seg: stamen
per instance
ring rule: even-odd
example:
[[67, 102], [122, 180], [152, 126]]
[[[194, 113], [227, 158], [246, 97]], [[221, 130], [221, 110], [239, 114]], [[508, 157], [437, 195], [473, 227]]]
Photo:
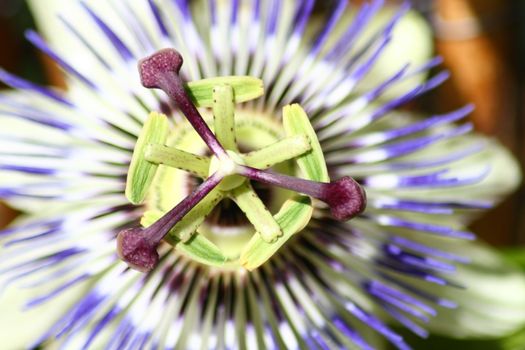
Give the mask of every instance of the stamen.
[[211, 176], [205, 181], [192, 193], [167, 213], [163, 217], [147, 228], [131, 228], [123, 230], [118, 234], [117, 241], [117, 252], [120, 258], [128, 264], [132, 268], [142, 272], [149, 272], [158, 264], [159, 256], [156, 250], [161, 241], [176, 224], [211, 191], [217, 186], [222, 179], [221, 175], [216, 173]]
[[224, 149], [210, 129], [198, 111], [184, 87], [182, 79], [179, 74], [180, 69], [183, 63], [183, 58], [175, 49], [165, 49], [155, 53], [139, 62], [139, 69], [142, 85], [147, 88], [161, 89], [172, 99], [187, 118], [190, 123], [215, 155], [220, 158], [226, 157], [226, 153]]
[[248, 219], [253, 225], [257, 231], [265, 241], [270, 243], [274, 241], [283, 234], [281, 228], [265, 205], [253, 189], [247, 182], [233, 190], [231, 194], [232, 198], [239, 207], [245, 214]]
[[149, 162], [156, 164], [160, 164], [190, 172], [202, 178], [207, 178], [209, 174], [210, 163], [210, 159], [211, 158], [197, 155], [174, 148], [163, 145], [149, 143], [144, 149], [144, 158]]
[[250, 167], [238, 165], [238, 173], [249, 178], [249, 179], [295, 191], [295, 192], [302, 193], [322, 201], [329, 205], [333, 217], [338, 220], [345, 221], [350, 219], [363, 212], [366, 207], [366, 196], [365, 192], [359, 184], [350, 177], [344, 177], [335, 182], [325, 183], [312, 181], [285, 175], [272, 173]]
[[215, 134], [220, 143], [228, 150], [231, 150], [237, 152], [238, 150], [235, 137], [235, 123], [234, 119], [235, 105], [233, 88], [229, 85], [221, 85], [214, 87], [213, 92], [214, 103], [213, 104], [214, 128]]
[[[141, 61], [138, 66], [144, 87], [161, 89], [177, 104], [195, 130], [214, 154], [211, 158], [198, 156], [167, 146], [162, 142], [142, 142], [139, 148], [142, 159], [154, 165], [162, 164], [189, 171], [203, 178], [210, 175], [193, 193], [160, 219], [147, 228], [134, 228], [121, 231], [118, 236], [118, 255], [132, 268], [146, 272], [151, 271], [158, 262], [157, 245], [164, 239], [171, 243], [167, 234], [171, 232], [176, 242], [183, 242], [181, 249], [186, 245], [191, 246], [196, 236], [204, 239], [193, 251], [203, 262], [209, 262], [205, 246], [215, 249], [218, 263], [223, 263], [226, 259], [219, 248], [195, 231], [217, 201], [227, 196], [235, 200], [257, 231], [239, 257], [239, 262], [248, 269], [256, 268], [266, 261], [294, 234], [303, 228], [311, 217], [313, 209], [310, 198], [300, 197], [286, 201], [278, 213], [273, 216], [247, 182], [247, 178], [302, 193], [325, 202], [330, 207], [333, 217], [339, 220], [348, 220], [364, 211], [366, 204], [366, 194], [359, 184], [350, 177], [345, 177], [335, 182], [330, 182], [322, 150], [310, 121], [304, 110], [297, 103], [283, 108], [283, 125], [287, 138], [246, 155], [238, 154], [234, 116], [235, 104], [250, 98], [257, 98], [262, 92], [262, 83], [251, 77], [226, 77], [185, 86], [179, 74], [183, 60], [180, 54], [172, 49], [164, 49]], [[291, 158], [295, 159], [306, 179], [268, 172], [256, 168], [267, 168]], [[216, 135], [212, 132], [198, 111], [197, 106], [213, 107]], [[215, 188], [216, 195], [207, 202], [202, 200]]]
[[259, 169], [266, 169], [278, 164], [301, 156], [312, 149], [310, 141], [306, 135], [295, 135], [276, 142], [261, 149], [243, 155], [244, 162], [249, 166]]

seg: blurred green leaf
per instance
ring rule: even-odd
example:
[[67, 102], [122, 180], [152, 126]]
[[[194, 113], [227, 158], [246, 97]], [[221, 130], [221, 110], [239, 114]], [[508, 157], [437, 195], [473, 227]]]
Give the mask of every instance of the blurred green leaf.
[[501, 250], [501, 252], [504, 258], [511, 263], [518, 265], [521, 269], [525, 271], [525, 248], [521, 247], [508, 247], [510, 248], [505, 248]]
[[[495, 339], [464, 340], [454, 339], [438, 336], [431, 335], [428, 339], [422, 339], [416, 336], [417, 335], [408, 334], [408, 331], [402, 331], [401, 333], [413, 349], [438, 350], [512, 350], [517, 350], [517, 348], [514, 349], [510, 348], [505, 348], [502, 340], [498, 339], [494, 340]], [[392, 346], [391, 349], [395, 349]]]
[[[525, 350], [525, 324], [524, 328], [508, 336], [500, 338], [484, 339], [455, 339], [442, 336], [432, 335], [427, 339], [422, 339], [410, 333], [404, 329], [399, 331], [408, 342], [414, 349], [437, 350], [441, 350], [445, 349], [450, 350]], [[501, 256], [508, 262], [521, 268], [525, 272], [525, 248], [519, 247], [509, 247], [501, 250]]]

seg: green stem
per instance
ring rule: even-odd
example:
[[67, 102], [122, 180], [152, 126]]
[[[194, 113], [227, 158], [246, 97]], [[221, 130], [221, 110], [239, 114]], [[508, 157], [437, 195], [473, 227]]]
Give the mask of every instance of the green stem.
[[267, 169], [274, 165], [300, 156], [311, 150], [310, 142], [307, 136], [303, 135], [296, 135], [284, 139], [259, 150], [254, 151], [244, 155], [243, 160], [248, 166], [259, 169]]

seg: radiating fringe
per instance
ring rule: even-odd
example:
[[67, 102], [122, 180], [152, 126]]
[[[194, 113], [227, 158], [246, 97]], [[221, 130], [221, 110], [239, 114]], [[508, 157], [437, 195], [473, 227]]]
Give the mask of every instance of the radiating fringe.
[[[392, 111], [442, 83], [449, 75], [445, 71], [398, 97], [385, 102], [382, 96], [398, 83], [438, 65], [441, 59], [434, 59], [419, 67], [404, 66], [369, 92], [357, 93], [359, 86], [391, 40], [393, 28], [408, 9], [406, 4], [359, 48], [354, 44], [384, 3], [376, 0], [364, 5], [336, 37], [336, 27], [344, 24], [347, 0], [331, 1], [318, 25], [311, 21], [315, 1], [214, 0], [197, 2], [170, 0], [126, 2], [111, 0], [106, 3], [86, 1], [77, 6], [74, 17], [64, 14], [60, 18], [67, 33], [79, 41], [83, 61], [71, 60], [72, 53], [55, 51], [32, 31], [26, 35], [33, 44], [60, 65], [74, 88], [66, 94], [35, 85], [1, 70], [0, 80], [22, 91], [19, 97], [1, 95], [0, 120], [26, 125], [13, 136], [1, 131], [0, 170], [26, 174], [19, 182], [0, 187], [1, 197], [28, 197], [69, 202], [76, 207], [0, 232], [3, 250], [2, 286], [25, 281], [32, 287], [45, 287], [47, 292], [27, 304], [33, 306], [58, 298], [61, 292], [85, 279], [94, 287], [38, 340], [58, 339], [61, 347], [122, 349], [195, 348], [373, 348], [365, 329], [370, 328], [400, 349], [409, 349], [404, 340], [374, 315], [379, 308], [421, 337], [428, 334], [421, 326], [442, 307], [455, 307], [453, 302], [417, 290], [417, 283], [455, 284], [443, 276], [454, 270], [454, 264], [469, 261], [398, 232], [472, 239], [471, 233], [403, 216], [407, 213], [437, 217], [462, 211], [486, 209], [486, 201], [399, 198], [388, 189], [463, 186], [481, 181], [487, 169], [448, 175], [448, 166], [482, 150], [482, 145], [451, 153], [448, 148], [424, 160], [416, 157], [422, 151], [470, 132], [470, 125], [451, 127], [472, 110], [471, 106], [419, 122], [386, 123]], [[252, 75], [264, 78], [267, 95], [247, 108], [260, 109], [279, 118], [282, 104], [302, 102], [319, 134], [332, 172], [356, 176], [369, 192], [370, 210], [363, 216], [345, 225], [318, 218], [275, 258], [255, 272], [225, 272], [199, 266], [163, 245], [161, 262], [154, 272], [145, 276], [125, 268], [114, 256], [114, 231], [137, 220], [140, 213], [128, 207], [120, 192], [133, 142], [148, 111], [161, 110], [168, 102], [165, 97], [140, 86], [134, 64], [137, 60], [167, 45], [177, 48], [185, 58], [182, 74], [190, 80], [219, 75]], [[55, 133], [60, 137], [39, 137]], [[9, 155], [16, 148], [16, 159]]]

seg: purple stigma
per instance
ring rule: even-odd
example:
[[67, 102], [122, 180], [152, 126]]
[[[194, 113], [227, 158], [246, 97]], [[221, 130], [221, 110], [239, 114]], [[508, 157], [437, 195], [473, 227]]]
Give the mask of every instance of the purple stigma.
[[219, 157], [227, 155], [225, 151], [200, 114], [185, 89], [182, 79], [179, 74], [181, 68], [183, 63], [183, 59], [179, 52], [173, 49], [163, 49], [141, 60], [138, 65], [141, 82], [144, 87], [154, 89], [161, 89], [174, 101], [196, 131], [201, 137], [215, 155]]
[[153, 244], [148, 240], [147, 231], [140, 228], [129, 228], [120, 232], [117, 237], [117, 253], [120, 259], [126, 262], [130, 268], [143, 272], [149, 272], [157, 265], [159, 258], [156, 248], [158, 244]]
[[[164, 90], [164, 86], [170, 84], [166, 84], [165, 79], [172, 76], [178, 76], [183, 63], [183, 58], [178, 52], [172, 49], [165, 49], [160, 51], [139, 61], [139, 69], [141, 82], [144, 87], [151, 89], [160, 89]], [[166, 90], [172, 90], [169, 88], [173, 88], [172, 94], [178, 92], [178, 86], [168, 86]], [[168, 95], [172, 95], [171, 94], [167, 92]]]
[[207, 179], [193, 192], [152, 225], [146, 228], [135, 227], [122, 230], [117, 237], [117, 253], [120, 259], [127, 263], [130, 268], [143, 272], [149, 272], [156, 266], [159, 260], [159, 256], [156, 249], [159, 244], [174, 226], [211, 191], [217, 186], [222, 179], [222, 176], [215, 173]]
[[332, 216], [336, 219], [342, 221], [346, 221], [356, 216], [365, 210], [367, 201], [365, 191], [355, 180], [350, 177], [344, 177], [335, 182], [325, 183], [317, 182], [285, 175], [273, 173], [245, 166], [240, 166], [240, 174], [252, 180], [280, 187], [304, 194], [322, 201], [326, 203], [330, 208]]
[[334, 218], [340, 221], [346, 221], [365, 211], [367, 200], [365, 191], [355, 180], [350, 177], [346, 176], [337, 181], [326, 184], [322, 200], [326, 202], [330, 207], [331, 213]]

